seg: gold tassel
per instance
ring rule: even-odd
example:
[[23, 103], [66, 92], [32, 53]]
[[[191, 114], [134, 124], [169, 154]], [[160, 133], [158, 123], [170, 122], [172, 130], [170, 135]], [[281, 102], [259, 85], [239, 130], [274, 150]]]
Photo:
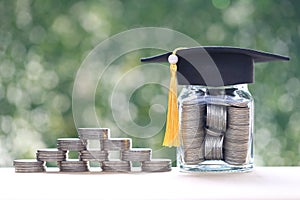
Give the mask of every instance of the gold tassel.
[[164, 146], [173, 147], [171, 146], [177, 147], [180, 145], [179, 138], [179, 114], [177, 100], [177, 77], [176, 79], [177, 66], [176, 64], [178, 60], [178, 58], [176, 55], [177, 50], [181, 49], [183, 48], [179, 48], [174, 50], [172, 54], [169, 56], [168, 60], [170, 64], [170, 71], [171, 75], [169, 88], [168, 101], [168, 109], [166, 126], [166, 130], [164, 138], [163, 145]]

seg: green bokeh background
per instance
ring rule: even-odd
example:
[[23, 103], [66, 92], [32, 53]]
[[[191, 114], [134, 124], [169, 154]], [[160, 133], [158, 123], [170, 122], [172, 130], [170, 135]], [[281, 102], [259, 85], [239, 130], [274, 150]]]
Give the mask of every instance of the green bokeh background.
[[[0, 5], [0, 166], [11, 166], [14, 158], [34, 158], [36, 149], [44, 147], [55, 147], [57, 137], [77, 137], [72, 112], [72, 90], [76, 73], [87, 54], [100, 42], [113, 35], [133, 28], [146, 27], [166, 27], [183, 33], [191, 37], [203, 45], [213, 45], [236, 46], [261, 50], [291, 56], [291, 62], [276, 62], [260, 64], [255, 67], [256, 81], [250, 88], [255, 100], [255, 165], [300, 165], [300, 108], [299, 104], [300, 98], [299, 62], [300, 48], [300, 0], [265, 0], [261, 1], [249, 0], [242, 1], [230, 0], [191, 0], [175, 1], [143, 0], [113, 1], [91, 0], [87, 1], [29, 0], [9, 1], [1, 0]], [[159, 98], [165, 106], [167, 99], [167, 90], [157, 85], [148, 85], [137, 90], [129, 99], [133, 107], [134, 122], [142, 126], [149, 124], [148, 112], [151, 105], [151, 98]], [[130, 137], [116, 127], [108, 101], [113, 85], [100, 94], [96, 93], [96, 109], [100, 118], [105, 120], [105, 125], [113, 129], [112, 137]], [[139, 64], [139, 57], [151, 54], [146, 51], [140, 51], [122, 57], [114, 63], [128, 69]], [[163, 137], [163, 129], [155, 137], [148, 140], [142, 140], [133, 137], [134, 147], [144, 147], [159, 148]], [[167, 152], [174, 159], [174, 149]], [[168, 80], [168, 74], [160, 78]]]

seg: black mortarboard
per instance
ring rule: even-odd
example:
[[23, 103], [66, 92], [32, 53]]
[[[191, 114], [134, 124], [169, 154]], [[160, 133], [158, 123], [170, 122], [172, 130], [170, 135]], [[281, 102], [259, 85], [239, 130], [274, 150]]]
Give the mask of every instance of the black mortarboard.
[[[254, 79], [254, 74], [253, 63], [274, 61], [279, 60], [289, 60], [289, 57], [248, 49], [232, 47], [205, 46], [201, 47], [196, 47], [177, 50], [176, 54], [178, 57], [177, 68], [178, 76], [177, 74], [178, 84], [183, 85], [192, 85], [215, 86], [223, 86], [247, 83], [253, 83]], [[173, 52], [169, 52], [157, 56], [141, 59], [142, 62], [168, 62], [168, 58]]]

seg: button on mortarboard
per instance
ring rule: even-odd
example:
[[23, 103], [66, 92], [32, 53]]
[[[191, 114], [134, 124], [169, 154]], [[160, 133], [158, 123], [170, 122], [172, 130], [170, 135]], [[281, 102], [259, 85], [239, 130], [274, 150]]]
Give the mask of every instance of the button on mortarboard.
[[[253, 83], [254, 79], [254, 74], [253, 63], [266, 62], [280, 60], [289, 60], [289, 57], [248, 49], [233, 47], [202, 46], [204, 47], [197, 47], [178, 50], [176, 54], [178, 57], [178, 84], [183, 85], [192, 85], [215, 86], [224, 86], [247, 83]], [[173, 53], [169, 52], [167, 53], [147, 58], [142, 58], [141, 62], [168, 62], [168, 57]]]

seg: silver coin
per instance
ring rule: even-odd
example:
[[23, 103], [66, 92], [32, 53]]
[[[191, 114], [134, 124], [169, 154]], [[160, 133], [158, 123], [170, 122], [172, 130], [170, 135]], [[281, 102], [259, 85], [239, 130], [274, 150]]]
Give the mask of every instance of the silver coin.
[[[242, 138], [236, 137], [226, 137], [226, 139], [224, 143], [227, 142], [235, 143], [240, 144], [248, 143], [249, 142], [249, 138], [247, 137], [240, 137]], [[225, 145], [224, 148], [226, 148]]]
[[240, 117], [240, 118], [233, 119], [231, 118], [228, 119], [229, 125], [230, 126], [234, 125], [237, 126], [235, 125], [240, 126], [248, 126], [250, 125], [250, 121], [249, 118], [248, 118], [241, 116]]
[[35, 159], [16, 159], [18, 160], [14, 160], [13, 163], [14, 166], [24, 166], [33, 167], [38, 166], [36, 167], [43, 166], [44, 166], [44, 162], [43, 161], [39, 161]]
[[172, 163], [171, 159], [152, 159], [148, 161], [144, 161], [143, 160], [142, 165], [147, 166], [152, 166], [156, 165], [161, 166], [168, 166], [172, 164]]
[[66, 160], [67, 157], [65, 156], [61, 157], [49, 156], [39, 156], [37, 153], [37, 160], [51, 162], [63, 161]]
[[45, 148], [43, 149], [39, 149], [38, 148], [37, 153], [41, 154], [52, 155], [65, 155], [65, 154], [67, 151], [60, 150], [55, 148]]
[[102, 166], [102, 171], [109, 172], [129, 172], [131, 171], [131, 167], [127, 167], [113, 166], [114, 167], [108, 166]]
[[22, 169], [18, 168], [15, 168], [15, 172], [18, 173], [36, 173], [45, 172], [45, 168], [43, 167], [41, 168], [20, 168]]
[[250, 124], [246, 125], [240, 125], [228, 124], [228, 128], [231, 129], [244, 132], [247, 131], [249, 132], [250, 130]]
[[141, 168], [143, 172], [167, 172], [172, 170], [172, 168], [170, 167], [168, 167], [154, 166], [148, 167], [142, 166]]
[[78, 134], [80, 139], [87, 140], [105, 140], [109, 138], [110, 136], [110, 129], [108, 128], [78, 128]]
[[129, 161], [125, 161], [116, 159], [110, 159], [112, 160], [104, 161], [103, 160], [102, 165], [105, 166], [122, 166], [126, 167], [131, 166], [131, 163]]

